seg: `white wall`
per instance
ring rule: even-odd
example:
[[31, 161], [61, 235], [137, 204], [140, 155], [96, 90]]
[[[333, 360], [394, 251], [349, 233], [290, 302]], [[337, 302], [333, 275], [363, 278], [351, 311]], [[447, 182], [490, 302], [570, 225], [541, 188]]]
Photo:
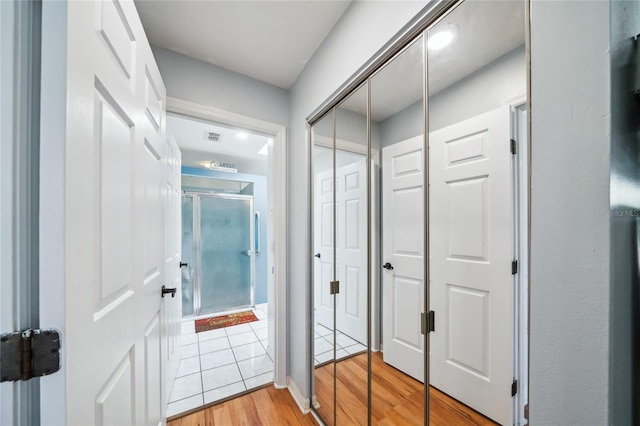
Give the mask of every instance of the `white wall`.
[[429, 98], [429, 130], [433, 131], [492, 110], [501, 106], [503, 102], [518, 96], [526, 94], [526, 66], [524, 45], [499, 58], [495, 61], [455, 84]]
[[310, 297], [308, 285], [310, 265], [308, 217], [309, 213], [309, 150], [304, 119], [310, 114], [414, 16], [425, 6], [426, 1], [387, 1], [365, 2], [357, 1], [352, 3], [308, 63], [291, 90], [291, 96], [289, 170], [290, 235], [289, 248], [289, 313], [289, 376], [303, 395], [308, 398], [310, 369], [307, 360], [311, 360], [309, 339], [310, 317], [309, 307]]
[[609, 60], [609, 1], [533, 1], [531, 9], [532, 97], [531, 265], [530, 288], [530, 423], [534, 425], [603, 425], [608, 423], [609, 299]]
[[[506, 101], [515, 97], [526, 94], [526, 73], [525, 48], [522, 46], [501, 57], [477, 71], [434, 95], [429, 97], [429, 130], [434, 131], [499, 107]], [[388, 146], [403, 140], [422, 134], [424, 130], [424, 124], [423, 101], [421, 100], [379, 123], [380, 125], [382, 145]]]
[[289, 96], [286, 90], [216, 66], [152, 45], [153, 52], [167, 90], [167, 96], [175, 98], [266, 121], [287, 126], [289, 118]]

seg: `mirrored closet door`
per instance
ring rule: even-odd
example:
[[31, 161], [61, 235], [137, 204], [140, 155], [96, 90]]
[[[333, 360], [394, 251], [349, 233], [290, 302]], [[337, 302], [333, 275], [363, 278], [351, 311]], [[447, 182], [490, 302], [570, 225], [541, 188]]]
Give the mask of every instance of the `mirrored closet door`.
[[[430, 380], [432, 404], [447, 403], [456, 409], [447, 413], [451, 425], [466, 421], [478, 424], [522, 424], [518, 417], [518, 399], [526, 390], [526, 347], [518, 345], [521, 337], [518, 264], [526, 266], [526, 244], [519, 237], [520, 222], [526, 227], [525, 206], [519, 205], [520, 186], [520, 160], [526, 157], [526, 106], [525, 1], [463, 1], [428, 30], [427, 56], [428, 69], [429, 189], [430, 309], [436, 312], [436, 331], [430, 334]], [[431, 409], [431, 423], [437, 423], [439, 412]]]
[[326, 425], [372, 424], [377, 425], [524, 424], [527, 400], [527, 228], [527, 50], [525, 46], [525, 0], [468, 2], [443, 2], [426, 13], [421, 24], [381, 62], [366, 72], [356, 89], [345, 92], [310, 119], [311, 151], [313, 294], [311, 393], [313, 410]]
[[372, 346], [371, 381], [371, 424], [388, 424], [421, 425], [424, 421], [426, 338], [421, 329], [421, 316], [427, 306], [425, 281], [424, 194], [424, 39], [419, 37], [397, 55], [370, 78], [371, 92], [371, 132], [381, 153], [381, 166], [377, 196], [381, 203], [376, 207], [380, 220], [371, 234], [380, 238], [380, 256], [372, 259], [372, 268], [380, 274], [374, 284], [372, 317], [378, 344]]
[[314, 311], [314, 357], [315, 409], [326, 424], [351, 424], [367, 417], [368, 333], [368, 237], [368, 180], [367, 86], [364, 85], [328, 114], [313, 127], [313, 183]]

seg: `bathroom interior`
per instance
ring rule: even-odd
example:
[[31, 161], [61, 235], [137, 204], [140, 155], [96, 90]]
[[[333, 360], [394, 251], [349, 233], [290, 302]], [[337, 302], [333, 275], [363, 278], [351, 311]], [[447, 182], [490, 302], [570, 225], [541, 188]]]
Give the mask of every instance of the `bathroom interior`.
[[[168, 131], [176, 141], [182, 152], [182, 268], [181, 296], [183, 317], [181, 359], [169, 399], [168, 416], [177, 415], [210, 403], [219, 401], [273, 381], [273, 335], [269, 328], [269, 309], [267, 291], [271, 277], [268, 273], [269, 259], [268, 163], [270, 138], [247, 130], [177, 114], [168, 114], [167, 125]], [[251, 311], [256, 318], [250, 322], [196, 332], [196, 321], [244, 313]]]

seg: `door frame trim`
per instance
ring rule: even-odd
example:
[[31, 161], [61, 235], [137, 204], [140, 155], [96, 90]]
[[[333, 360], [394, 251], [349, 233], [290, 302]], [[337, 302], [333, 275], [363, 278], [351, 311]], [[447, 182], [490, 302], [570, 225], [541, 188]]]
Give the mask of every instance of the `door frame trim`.
[[287, 245], [288, 229], [288, 198], [287, 127], [279, 124], [266, 121], [168, 96], [166, 104], [167, 112], [213, 121], [226, 125], [235, 126], [273, 136], [273, 171], [270, 177], [273, 182], [274, 194], [274, 214], [272, 214], [274, 223], [274, 255], [273, 264], [275, 268], [274, 273], [275, 298], [273, 302], [275, 315], [274, 382], [275, 387], [280, 389], [287, 388], [287, 271], [288, 249]]
[[[518, 272], [514, 276], [513, 325], [514, 338], [513, 345], [513, 375], [518, 384], [517, 394], [513, 398], [512, 417], [513, 423], [520, 424], [526, 420], [525, 408], [528, 403], [529, 365], [529, 278], [530, 252], [529, 245], [530, 207], [529, 190], [530, 184], [528, 162], [530, 158], [529, 147], [529, 119], [530, 113], [527, 93], [523, 93], [502, 101], [502, 106], [509, 106], [510, 120], [510, 137], [516, 140], [516, 154], [512, 160], [512, 172], [513, 210], [514, 230], [513, 237], [514, 241], [513, 254], [518, 263]], [[518, 117], [518, 113], [524, 106], [527, 116], [523, 122]], [[523, 123], [526, 129], [519, 128]]]

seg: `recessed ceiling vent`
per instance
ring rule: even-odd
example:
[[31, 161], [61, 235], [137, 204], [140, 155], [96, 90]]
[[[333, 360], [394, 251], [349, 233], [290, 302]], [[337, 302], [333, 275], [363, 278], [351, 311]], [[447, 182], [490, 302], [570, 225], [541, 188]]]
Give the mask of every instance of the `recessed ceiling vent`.
[[213, 132], [207, 131], [206, 130], [204, 136], [205, 140], [206, 140], [214, 142], [220, 142], [221, 138], [221, 134]]

